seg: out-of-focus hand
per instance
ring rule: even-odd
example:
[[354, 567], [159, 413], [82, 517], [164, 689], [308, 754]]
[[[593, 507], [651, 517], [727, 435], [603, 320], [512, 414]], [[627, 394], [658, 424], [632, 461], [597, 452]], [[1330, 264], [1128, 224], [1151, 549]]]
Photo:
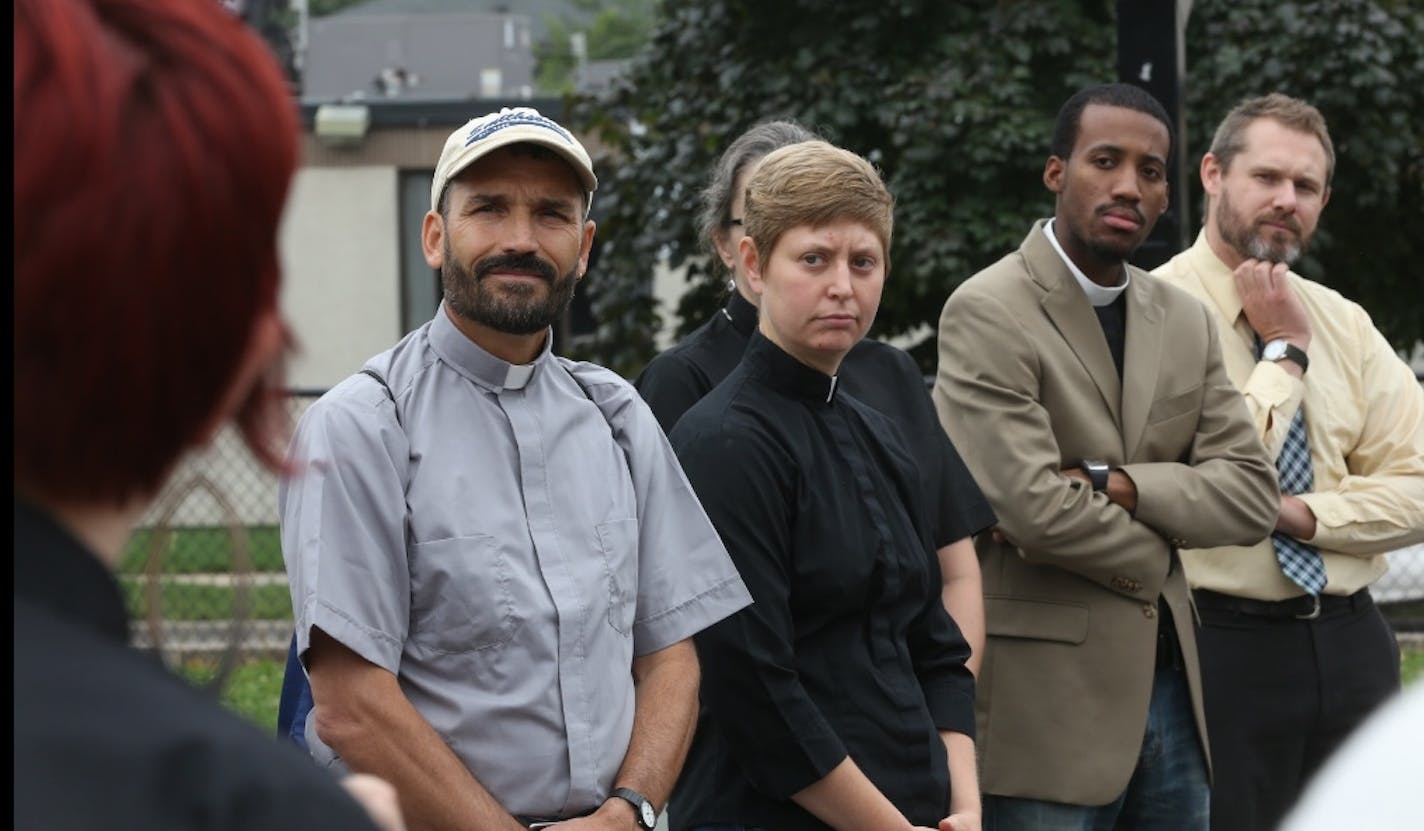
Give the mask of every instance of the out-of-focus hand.
[[996, 526], [990, 530], [990, 535], [993, 542], [1001, 544], [1016, 545], [1002, 530], [1002, 529]]
[[1284, 338], [1303, 350], [1308, 349], [1312, 336], [1312, 327], [1303, 305], [1290, 285], [1287, 264], [1247, 259], [1236, 268], [1233, 275], [1238, 294], [1242, 303], [1242, 311], [1251, 327], [1264, 342]]
[[549, 827], [551, 831], [635, 831], [638, 827], [632, 805], [621, 799], [613, 798], [608, 800], [593, 813], [587, 816], [568, 820]]
[[631, 831], [638, 826], [634, 823], [625, 824], [606, 817], [600, 817], [596, 814], [564, 821], [552, 826], [548, 826], [549, 831], [606, 831]]
[[961, 812], [952, 814], [940, 822], [937, 831], [981, 831], [982, 824], [980, 814]]
[[382, 831], [406, 831], [406, 825], [403, 819], [396, 789], [385, 780], [370, 774], [353, 773], [343, 777], [340, 781], [347, 791], [366, 811]]

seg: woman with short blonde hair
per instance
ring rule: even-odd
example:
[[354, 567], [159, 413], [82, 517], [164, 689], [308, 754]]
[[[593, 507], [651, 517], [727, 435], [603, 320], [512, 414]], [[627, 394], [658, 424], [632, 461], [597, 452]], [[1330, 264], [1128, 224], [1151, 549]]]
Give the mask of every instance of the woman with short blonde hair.
[[748, 184], [741, 261], [760, 306], [759, 325], [738, 368], [679, 420], [670, 438], [694, 487], [756, 602], [695, 637], [703, 668], [701, 722], [670, 809], [674, 829], [844, 829], [979, 828], [979, 804], [973, 744], [973, 679], [965, 664], [970, 649], [941, 602], [940, 579], [919, 475], [905, 439], [893, 421], [837, 389], [840, 362], [873, 323], [888, 269], [894, 202], [873, 166], [857, 155], [817, 140], [778, 149], [763, 160]]

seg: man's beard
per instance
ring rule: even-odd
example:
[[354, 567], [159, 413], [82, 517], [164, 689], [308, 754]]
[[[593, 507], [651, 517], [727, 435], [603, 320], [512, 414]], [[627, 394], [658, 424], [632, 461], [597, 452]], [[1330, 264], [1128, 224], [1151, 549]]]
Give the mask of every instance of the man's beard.
[[[457, 261], [446, 245], [441, 273], [445, 302], [461, 317], [503, 333], [522, 335], [540, 332], [559, 320], [570, 303], [577, 281], [576, 269], [558, 279], [552, 264], [531, 253], [496, 255], [477, 261], [472, 272]], [[538, 285], [530, 283], [504, 283], [499, 291], [491, 290], [484, 280], [490, 273], [504, 270], [536, 273], [548, 286], [542, 298], [538, 297]]]
[[[1309, 237], [1305, 235], [1299, 221], [1294, 215], [1267, 213], [1249, 223], [1232, 205], [1227, 191], [1223, 189], [1219, 197], [1220, 202], [1217, 214], [1217, 230], [1224, 241], [1244, 257], [1265, 261], [1293, 265], [1305, 251], [1309, 242]], [[1262, 227], [1266, 220], [1283, 224], [1295, 231], [1294, 235]]]

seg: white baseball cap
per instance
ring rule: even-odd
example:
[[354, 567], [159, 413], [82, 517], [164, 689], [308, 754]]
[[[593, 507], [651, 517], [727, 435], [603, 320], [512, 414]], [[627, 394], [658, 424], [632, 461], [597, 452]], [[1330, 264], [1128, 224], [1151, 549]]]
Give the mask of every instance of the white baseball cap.
[[453, 132], [446, 141], [435, 170], [431, 191], [431, 210], [437, 210], [440, 196], [448, 182], [476, 160], [499, 148], [516, 143], [531, 143], [545, 147], [557, 153], [574, 169], [587, 193], [587, 207], [591, 207], [592, 193], [598, 187], [589, 154], [572, 133], [531, 107], [508, 108], [473, 119]]

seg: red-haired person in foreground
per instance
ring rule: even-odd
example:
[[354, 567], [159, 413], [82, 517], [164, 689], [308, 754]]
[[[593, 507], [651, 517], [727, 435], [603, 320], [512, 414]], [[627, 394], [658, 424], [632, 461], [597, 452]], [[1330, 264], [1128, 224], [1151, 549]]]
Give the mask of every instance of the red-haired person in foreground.
[[403, 828], [391, 787], [378, 779], [349, 779], [346, 790], [294, 749], [273, 742], [129, 646], [126, 610], [112, 570], [127, 537], [183, 454], [208, 442], [222, 425], [233, 420], [258, 456], [275, 467], [284, 435], [277, 369], [288, 339], [278, 312], [277, 226], [297, 156], [297, 124], [286, 85], [264, 44], [218, 3], [181, 0], [22, 0], [14, 6], [14, 344], [14, 827], [21, 829], [340, 829]]

